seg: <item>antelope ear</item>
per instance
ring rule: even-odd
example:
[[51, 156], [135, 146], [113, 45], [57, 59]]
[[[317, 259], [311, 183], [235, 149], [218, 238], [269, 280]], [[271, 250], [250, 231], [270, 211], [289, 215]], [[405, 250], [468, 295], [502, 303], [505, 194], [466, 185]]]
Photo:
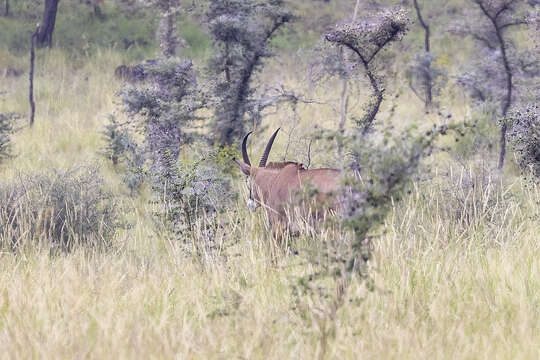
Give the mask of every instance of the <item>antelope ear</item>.
[[233, 160], [238, 166], [243, 173], [247, 176], [249, 176], [251, 171], [251, 167], [245, 163], [236, 159], [233, 159]]

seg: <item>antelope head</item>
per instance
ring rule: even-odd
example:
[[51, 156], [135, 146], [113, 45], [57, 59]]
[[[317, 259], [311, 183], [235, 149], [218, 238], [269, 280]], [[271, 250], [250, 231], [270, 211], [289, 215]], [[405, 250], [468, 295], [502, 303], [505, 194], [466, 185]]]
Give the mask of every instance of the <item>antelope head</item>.
[[241, 150], [242, 150], [242, 157], [243, 161], [232, 159], [246, 176], [246, 181], [249, 192], [249, 198], [247, 201], [248, 208], [253, 211], [261, 205], [260, 193], [265, 191], [261, 187], [265, 173], [268, 157], [275, 139], [280, 129], [279, 127], [272, 135], [267, 144], [258, 166], [256, 167], [251, 164], [247, 151], [247, 139], [252, 132], [247, 133], [243, 138]]

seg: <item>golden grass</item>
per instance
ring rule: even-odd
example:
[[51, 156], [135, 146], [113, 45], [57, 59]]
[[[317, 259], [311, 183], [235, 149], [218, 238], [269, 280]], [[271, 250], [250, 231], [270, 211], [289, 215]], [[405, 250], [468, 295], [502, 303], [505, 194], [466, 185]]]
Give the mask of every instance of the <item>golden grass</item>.
[[[314, 322], [315, 304], [307, 314], [296, 310], [293, 288], [298, 276], [309, 271], [302, 249], [297, 257], [272, 250], [261, 214], [248, 213], [240, 203], [225, 215], [235, 220], [222, 235], [225, 242], [235, 244], [208, 261], [187, 257], [179, 245], [156, 233], [150, 220], [151, 210], [145, 198], [128, 199], [117, 175], [96, 153], [102, 145], [99, 134], [107, 114], [117, 110], [115, 92], [119, 87], [110, 70], [122, 60], [115, 52], [103, 52], [76, 70], [61, 50], [49, 53], [41, 52], [36, 87], [37, 113], [35, 128], [21, 130], [15, 137], [17, 157], [0, 168], [9, 177], [20, 171], [39, 171], [50, 166], [67, 167], [86, 162], [97, 162], [113, 190], [132, 211], [125, 215], [135, 226], [118, 234], [113, 250], [100, 254], [81, 249], [69, 255], [51, 256], [47, 250], [37, 249], [15, 254], [7, 252], [0, 254], [0, 358], [120, 358], [311, 359], [320, 355], [320, 333]], [[540, 190], [509, 174], [501, 186], [470, 194], [458, 187], [453, 194], [450, 180], [441, 169], [434, 182], [417, 182], [410, 195], [394, 208], [375, 243], [374, 274], [376, 290], [369, 293], [356, 281], [336, 320], [337, 331], [329, 343], [328, 358], [425, 359], [540, 359]], [[26, 78], [9, 81], [4, 102], [0, 102], [0, 111], [26, 112]], [[488, 203], [489, 210], [473, 209], [472, 221], [462, 224], [446, 200], [465, 196], [476, 196], [474, 204]], [[336, 115], [327, 107], [301, 107], [302, 122], [298, 132], [308, 131], [311, 118], [328, 124]], [[409, 121], [422, 114], [421, 106], [410, 106], [412, 99], [400, 99], [397, 117]], [[267, 138], [253, 138], [255, 153], [259, 154]], [[271, 116], [268, 133], [287, 115]], [[501, 191], [509, 196], [494, 202], [491, 191]], [[330, 155], [320, 155], [314, 162], [325, 163]], [[285, 150], [278, 140], [275, 153], [280, 154]], [[308, 239], [305, 235], [298, 240], [300, 250]], [[455, 108], [458, 114], [468, 113], [466, 108]]]

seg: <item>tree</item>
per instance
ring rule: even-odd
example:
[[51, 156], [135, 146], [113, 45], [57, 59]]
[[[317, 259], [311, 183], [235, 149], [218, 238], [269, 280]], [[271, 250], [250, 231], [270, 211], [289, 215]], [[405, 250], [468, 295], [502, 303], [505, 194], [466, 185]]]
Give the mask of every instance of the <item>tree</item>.
[[214, 116], [214, 126], [215, 141], [222, 145], [230, 145], [245, 132], [246, 114], [255, 111], [256, 103], [253, 98], [254, 90], [251, 83], [253, 75], [262, 68], [262, 59], [270, 56], [269, 43], [281, 27], [292, 20], [293, 16], [285, 9], [284, 0], [216, 0], [211, 3], [207, 16], [216, 51], [210, 62], [209, 69], [209, 74], [213, 79], [213, 93], [216, 103], [216, 108]]
[[406, 14], [405, 10], [398, 8], [382, 9], [379, 13], [367, 18], [337, 26], [335, 30], [328, 32], [325, 36], [326, 40], [332, 43], [346, 47], [356, 54], [365, 75], [369, 80], [372, 90], [372, 96], [370, 102], [366, 105], [366, 109], [364, 117], [357, 121], [357, 125], [361, 128], [364, 135], [369, 132], [379, 110], [384, 98], [384, 90], [382, 82], [375, 72], [375, 61], [378, 55], [389, 43], [399, 40], [404, 35], [407, 30], [409, 21]]
[[[514, 100], [515, 90], [515, 78], [517, 71], [515, 64], [519, 63], [519, 55], [515, 49], [515, 45], [507, 34], [510, 28], [526, 24], [525, 17], [519, 14], [520, 0], [470, 0], [472, 4], [476, 10], [480, 16], [472, 16], [467, 12], [467, 19], [474, 19], [474, 23], [470, 21], [458, 25], [457, 33], [468, 35], [475, 39], [482, 48], [483, 55], [481, 60], [476, 63], [474, 68], [463, 75], [459, 81], [461, 85], [469, 90], [473, 97], [483, 102], [492, 101], [500, 103], [500, 115], [502, 119], [506, 118]], [[502, 120], [500, 132], [500, 148], [498, 168], [502, 169], [505, 160], [506, 150], [507, 126], [506, 122]], [[484, 21], [478, 21], [479, 17]]]
[[5, 0], [5, 7], [4, 16], [7, 17], [9, 16], [9, 0]]
[[420, 24], [424, 31], [424, 51], [416, 57], [413, 64], [408, 71], [407, 75], [410, 87], [417, 96], [424, 102], [426, 111], [432, 106], [434, 93], [437, 89], [434, 88], [438, 79], [442, 78], [443, 73], [432, 65], [435, 59], [431, 49], [431, 38], [432, 30], [422, 13], [418, 0], [414, 0], [413, 4]]
[[340, 201], [342, 213], [339, 220], [345, 229], [350, 229], [351, 234], [326, 237], [323, 245], [308, 253], [308, 261], [315, 266], [299, 280], [299, 293], [307, 295], [311, 298], [307, 303], [298, 298], [299, 308], [303, 311], [313, 308], [312, 314], [320, 334], [320, 358], [325, 359], [329, 339], [336, 334], [338, 310], [347, 302], [348, 293], [355, 278], [363, 280], [368, 290], [374, 288], [369, 273], [369, 261], [372, 255], [371, 239], [375, 229], [382, 224], [395, 205], [404, 195], [421, 164], [421, 160], [432, 152], [437, 138], [451, 129], [457, 129], [454, 125], [434, 127], [429, 131], [415, 134], [412, 127], [396, 136], [391, 125], [386, 129], [373, 125], [384, 98], [384, 84], [381, 73], [389, 66], [381, 67], [376, 72], [377, 55], [395, 41], [399, 40], [407, 32], [408, 22], [405, 10], [398, 8], [391, 8], [382, 10], [347, 24], [337, 26], [335, 30], [326, 34], [326, 39], [332, 43], [346, 47], [356, 54], [356, 68], [360, 68], [371, 84], [372, 98], [364, 110], [365, 114], [347, 138], [348, 156], [341, 158], [343, 182]]
[[44, 9], [42, 20], [39, 31], [37, 37], [37, 47], [51, 47], [57, 12], [59, 0], [45, 0], [45, 4]]
[[[345, 127], [348, 116], [350, 99], [352, 93], [355, 89], [354, 85], [358, 83], [359, 77], [358, 71], [356, 70], [357, 62], [354, 58], [356, 55], [349, 49], [341, 45], [336, 46], [332, 43], [326, 42], [319, 44], [309, 56], [312, 60], [310, 64], [309, 75], [311, 82], [318, 84], [326, 82], [330, 80], [337, 79], [341, 81], [341, 86], [339, 108], [338, 112], [340, 117], [338, 124], [337, 137], [336, 135], [337, 154], [340, 159], [342, 157], [344, 144], [343, 141], [345, 134]], [[360, 6], [360, 0], [356, 0], [352, 18], [352, 22], [356, 21]]]

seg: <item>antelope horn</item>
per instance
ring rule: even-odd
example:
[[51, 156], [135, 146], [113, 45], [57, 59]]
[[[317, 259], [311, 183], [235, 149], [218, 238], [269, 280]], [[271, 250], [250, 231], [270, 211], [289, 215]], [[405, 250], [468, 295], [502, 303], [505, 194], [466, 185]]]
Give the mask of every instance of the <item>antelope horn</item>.
[[271, 137], [267, 145], [263, 154], [260, 162], [259, 167], [265, 167], [271, 149], [276, 136], [280, 129], [281, 128], [278, 128]]
[[242, 154], [243, 160], [247, 165], [251, 166], [246, 147], [247, 140], [252, 131], [250, 131], [244, 136], [242, 144]]

